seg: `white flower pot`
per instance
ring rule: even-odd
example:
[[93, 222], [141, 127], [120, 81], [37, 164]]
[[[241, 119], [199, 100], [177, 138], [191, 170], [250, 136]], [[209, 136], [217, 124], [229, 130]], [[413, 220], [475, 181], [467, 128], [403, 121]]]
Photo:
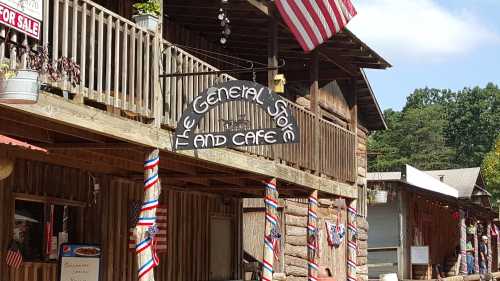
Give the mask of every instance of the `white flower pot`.
[[373, 190], [375, 191], [371, 191], [373, 195], [372, 198], [373, 198], [371, 203], [374, 204], [383, 204], [387, 203], [388, 193], [388, 191], [384, 190]]
[[37, 71], [29, 70], [17, 70], [15, 77], [7, 79], [0, 79], [0, 103], [17, 104], [32, 104], [37, 103], [40, 85], [39, 80], [39, 74]]
[[139, 26], [151, 31], [156, 32], [158, 29], [159, 21], [158, 17], [152, 15], [146, 14], [142, 14], [138, 15], [134, 15], [133, 18], [136, 24]]

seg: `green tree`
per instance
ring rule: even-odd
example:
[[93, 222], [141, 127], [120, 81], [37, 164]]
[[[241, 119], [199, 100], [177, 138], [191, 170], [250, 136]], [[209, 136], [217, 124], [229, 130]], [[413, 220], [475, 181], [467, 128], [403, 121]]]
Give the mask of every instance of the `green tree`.
[[456, 101], [449, 104], [448, 115], [449, 122], [446, 131], [447, 144], [456, 150], [456, 157], [453, 162], [462, 167], [469, 167], [480, 166], [485, 155], [491, 149], [500, 128], [500, 89], [495, 85], [490, 83], [483, 89], [476, 87], [472, 89], [467, 88], [457, 93]]
[[453, 148], [447, 146], [444, 131], [448, 124], [447, 105], [454, 99], [454, 95], [449, 90], [425, 89], [416, 89], [413, 94], [408, 97], [406, 107], [400, 112], [386, 109], [385, 114], [388, 130], [376, 132], [369, 137], [368, 147], [372, 156], [369, 162], [369, 171], [399, 171], [406, 163], [421, 169], [444, 169], [454, 167], [452, 160], [455, 156]]
[[498, 134], [495, 144], [492, 150], [488, 153], [486, 155], [482, 165], [482, 171], [488, 190], [492, 193], [493, 199], [492, 201], [495, 203], [500, 199], [500, 134]]

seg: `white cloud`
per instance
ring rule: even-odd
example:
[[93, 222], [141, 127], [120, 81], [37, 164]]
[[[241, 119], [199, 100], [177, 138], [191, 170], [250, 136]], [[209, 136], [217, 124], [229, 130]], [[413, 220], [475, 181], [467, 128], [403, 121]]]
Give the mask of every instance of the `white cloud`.
[[353, 2], [358, 12], [357, 16], [352, 19], [348, 26], [360, 39], [366, 42], [373, 48], [389, 59], [418, 59], [427, 58], [433, 60], [438, 60], [455, 55], [465, 54], [474, 50], [482, 45], [493, 42], [498, 43], [500, 37], [486, 27], [468, 10], [452, 11], [440, 6], [433, 0], [354, 0]]

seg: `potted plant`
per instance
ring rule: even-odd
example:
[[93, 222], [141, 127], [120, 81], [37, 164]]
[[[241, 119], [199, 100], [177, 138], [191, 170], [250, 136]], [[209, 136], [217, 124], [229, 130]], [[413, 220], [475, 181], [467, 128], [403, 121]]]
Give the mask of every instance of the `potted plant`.
[[142, 27], [151, 31], [156, 32], [158, 28], [159, 22], [159, 18], [161, 11], [161, 5], [159, 0], [144, 0], [134, 4], [133, 7], [137, 10], [137, 14], [133, 16], [134, 21], [135, 19], [136, 24]]
[[32, 104], [36, 103], [38, 99], [39, 83], [39, 74], [36, 70], [28, 69], [12, 69], [7, 61], [5, 61], [0, 64], [0, 103], [17, 104]]
[[41, 85], [39, 80], [40, 74], [48, 74], [50, 79], [57, 82], [63, 78], [74, 86], [80, 83], [80, 66], [72, 60], [66, 57], [62, 57], [54, 61], [49, 61], [48, 49], [45, 47], [38, 46], [33, 49], [27, 51], [27, 65], [27, 69], [12, 69], [7, 60], [0, 65], [0, 103], [21, 104], [32, 104], [37, 102], [38, 98], [38, 93]]

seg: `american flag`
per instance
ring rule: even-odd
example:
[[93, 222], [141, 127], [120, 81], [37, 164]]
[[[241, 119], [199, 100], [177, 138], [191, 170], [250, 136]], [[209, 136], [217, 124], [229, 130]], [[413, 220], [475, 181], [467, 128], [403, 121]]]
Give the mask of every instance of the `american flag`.
[[12, 242], [6, 256], [6, 262], [9, 267], [18, 268], [22, 265], [23, 261], [23, 258], [18, 246], [17, 242], [13, 241]]
[[[167, 206], [160, 204], [156, 211], [156, 215], [157, 217], [156, 222], [159, 232], [155, 236], [155, 247], [156, 251], [160, 253], [167, 251]], [[135, 237], [133, 233], [134, 228], [141, 208], [141, 202], [137, 201], [133, 201], [130, 205], [129, 214], [129, 240], [128, 244], [130, 249], [135, 249], [135, 243], [136, 245]]]
[[319, 45], [326, 41], [334, 35], [344, 29], [347, 24], [357, 13], [350, 0], [275, 0], [276, 5], [283, 19], [305, 52], [310, 52]]

